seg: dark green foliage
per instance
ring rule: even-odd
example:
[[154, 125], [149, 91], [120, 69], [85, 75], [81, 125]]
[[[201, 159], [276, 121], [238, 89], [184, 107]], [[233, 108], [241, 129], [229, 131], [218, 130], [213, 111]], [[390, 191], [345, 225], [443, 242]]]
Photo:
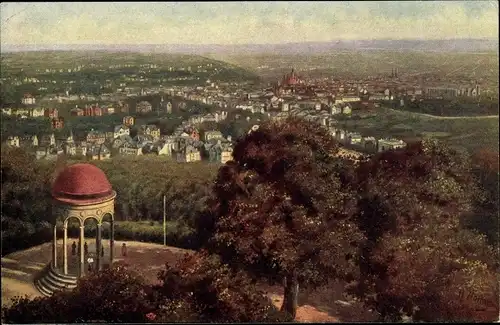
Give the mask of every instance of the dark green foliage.
[[174, 266], [167, 265], [166, 270], [159, 274], [160, 285], [150, 286], [138, 273], [123, 266], [109, 268], [97, 273], [93, 273], [80, 280], [76, 288], [69, 292], [59, 292], [50, 297], [30, 300], [26, 298], [16, 298], [10, 307], [2, 310], [2, 320], [7, 323], [28, 323], [123, 322], [132, 323], [185, 321], [208, 322], [273, 322], [291, 320], [288, 315], [277, 310], [263, 292], [256, 290], [245, 273], [232, 271], [228, 266], [221, 264], [218, 258], [204, 254], [195, 254], [186, 257]]
[[483, 237], [460, 228], [460, 216], [470, 211], [479, 191], [470, 172], [470, 163], [466, 156], [434, 141], [424, 141], [404, 149], [377, 154], [358, 168], [357, 190], [359, 195], [358, 210], [358, 223], [367, 240], [361, 247], [357, 258], [361, 277], [351, 285], [349, 292], [361, 297], [365, 303], [380, 313], [382, 319], [398, 319], [404, 314], [412, 316], [414, 320], [433, 321], [443, 320], [472, 321], [491, 320], [492, 311], [487, 316], [479, 313], [479, 308], [493, 306], [498, 296], [494, 273], [498, 263], [492, 250], [486, 243]]
[[476, 152], [472, 157], [473, 172], [476, 177], [483, 192], [484, 196], [477, 199], [474, 211], [469, 215], [465, 217], [463, 221], [465, 226], [478, 231], [486, 235], [489, 241], [493, 246], [497, 246], [499, 242], [500, 225], [498, 221], [499, 201], [500, 200], [499, 193], [500, 172], [499, 171], [499, 156], [498, 152], [483, 149]]
[[7, 139], [8, 136], [14, 136], [12, 135], [23, 136], [28, 135], [30, 136], [35, 135], [39, 136], [43, 134], [49, 134], [53, 132], [51, 124], [49, 118], [32, 118], [22, 119], [14, 116], [10, 116], [2, 114], [0, 121], [1, 130], [0, 131], [2, 139]]
[[473, 98], [461, 97], [457, 100], [442, 99], [440, 100], [436, 99], [432, 100], [427, 99], [423, 101], [416, 100], [412, 102], [408, 99], [405, 100], [405, 105], [403, 109], [408, 111], [433, 115], [442, 116], [478, 116], [499, 115], [499, 109], [498, 100], [484, 97], [482, 98]]
[[136, 273], [121, 267], [116, 267], [103, 270], [97, 274], [92, 274], [80, 280], [77, 287], [71, 292], [59, 292], [50, 297], [33, 299], [19, 298], [13, 301], [12, 307], [3, 310], [3, 320], [9, 323], [52, 323], [95, 322], [127, 322], [138, 323], [147, 321], [146, 315], [152, 310], [148, 298], [149, 292], [143, 278]]
[[[239, 138], [247, 134], [251, 127], [257, 124], [260, 124], [268, 120], [268, 115], [258, 113], [254, 114], [249, 111], [238, 110], [234, 110], [229, 112], [227, 118], [223, 121], [219, 123], [218, 129], [226, 136], [231, 135], [235, 139]], [[248, 121], [247, 118], [251, 118]], [[239, 115], [239, 117], [235, 116]]]
[[[190, 228], [195, 217], [203, 210], [210, 191], [211, 182], [218, 166], [204, 163], [180, 164], [161, 157], [140, 157], [130, 158], [126, 157], [111, 160], [93, 162], [105, 172], [118, 195], [115, 209], [117, 221], [137, 221], [144, 220], [163, 222], [163, 194], [167, 197], [168, 240], [177, 247], [192, 248], [196, 243], [196, 237]], [[13, 149], [3, 148], [2, 153], [2, 216], [3, 232], [6, 236], [2, 238], [2, 254], [7, 254], [13, 251], [26, 248], [50, 240], [51, 236], [47, 236], [46, 227], [39, 223], [53, 223], [50, 189], [52, 180], [56, 172], [56, 162], [38, 161], [21, 149]], [[116, 230], [117, 239], [148, 241], [163, 243], [163, 226], [146, 227], [129, 223], [119, 223]], [[27, 222], [24, 227], [19, 221]], [[69, 161], [68, 165], [77, 161]], [[30, 246], [30, 236], [33, 240]]]
[[[115, 221], [115, 227], [114, 238], [118, 241], [135, 241], [162, 244], [164, 241], [163, 224], [155, 221]], [[170, 246], [188, 249], [192, 249], [199, 246], [197, 236], [191, 227], [183, 223], [175, 221], [168, 221], [166, 225], [167, 235], [167, 245]], [[94, 222], [88, 221], [85, 227], [85, 236], [88, 238], [94, 238], [96, 235], [96, 227]], [[78, 238], [79, 234], [79, 224], [69, 224], [68, 231], [68, 236], [74, 238]], [[103, 229], [103, 238], [109, 238], [109, 224], [104, 224]], [[42, 243], [50, 240], [53, 234], [49, 231], [48, 235]], [[57, 236], [62, 236], [62, 231]]]
[[[208, 245], [210, 250], [219, 254], [230, 264], [243, 267], [257, 277], [265, 277], [269, 280], [285, 279], [289, 280], [285, 286], [285, 304], [297, 298], [286, 296], [298, 285], [320, 285], [332, 278], [351, 278], [353, 270], [350, 258], [355, 251], [356, 243], [363, 239], [353, 222], [350, 207], [354, 206], [350, 195], [342, 189], [334, 156], [339, 147], [325, 130], [315, 124], [298, 119], [288, 119], [284, 121], [265, 124], [255, 131], [238, 140], [233, 153], [234, 161], [228, 163], [219, 170], [214, 189], [215, 196], [209, 205], [209, 210], [200, 220], [198, 232], [202, 238], [209, 238]], [[286, 310], [295, 316], [296, 302], [294, 306], [286, 306]]]
[[[161, 272], [160, 277], [162, 285], [155, 287], [161, 298], [158, 309], [163, 311], [158, 316], [165, 321], [218, 322], [274, 322], [292, 320], [287, 314], [278, 311], [273, 305], [270, 299], [264, 296], [264, 292], [255, 289], [254, 285], [243, 271], [234, 271], [228, 266], [220, 263], [220, 258], [203, 253], [192, 255], [188, 255], [175, 266], [167, 266], [166, 270]], [[182, 304], [175, 304], [181, 300]], [[171, 319], [176, 315], [180, 317]]]

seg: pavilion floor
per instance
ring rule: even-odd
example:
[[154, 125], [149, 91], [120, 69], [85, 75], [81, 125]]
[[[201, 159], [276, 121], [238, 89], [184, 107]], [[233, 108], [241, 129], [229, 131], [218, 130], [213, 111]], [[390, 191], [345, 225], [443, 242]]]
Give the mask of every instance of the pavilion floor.
[[[67, 241], [68, 269], [68, 275], [78, 276], [79, 272], [79, 253], [77, 248], [73, 255], [72, 249], [72, 245], [74, 241], [78, 247], [78, 239], [70, 239]], [[96, 259], [97, 255], [95, 239], [91, 239], [86, 241], [88, 245], [88, 254], [84, 257], [85, 265], [85, 273], [88, 269], [88, 259], [90, 256], [93, 260], [92, 267], [96, 267], [95, 266], [97, 262]], [[104, 256], [100, 255], [102, 269], [103, 268], [110, 265], [110, 251], [109, 240], [103, 240], [104, 252]], [[63, 274], [63, 246], [62, 241], [58, 241], [57, 250], [57, 269], [58, 273]], [[117, 247], [115, 241], [114, 254], [114, 258], [120, 257], [121, 252], [121, 248]], [[98, 254], [101, 254], [100, 250]]]

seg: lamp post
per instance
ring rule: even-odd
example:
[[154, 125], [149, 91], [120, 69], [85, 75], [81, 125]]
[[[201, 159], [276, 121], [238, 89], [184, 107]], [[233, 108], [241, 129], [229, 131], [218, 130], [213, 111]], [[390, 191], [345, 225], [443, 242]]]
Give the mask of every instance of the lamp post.
[[166, 246], [166, 213], [166, 195], [164, 195], [163, 198], [163, 224], [164, 242], [164, 246]]

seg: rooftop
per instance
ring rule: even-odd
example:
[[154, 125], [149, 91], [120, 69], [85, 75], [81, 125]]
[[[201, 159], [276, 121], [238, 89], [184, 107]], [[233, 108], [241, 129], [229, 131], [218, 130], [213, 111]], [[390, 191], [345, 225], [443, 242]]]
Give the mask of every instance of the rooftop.
[[64, 203], [75, 204], [90, 204], [99, 202], [114, 197], [116, 194], [112, 189], [111, 185], [103, 171], [92, 164], [79, 163], [66, 167], [57, 177], [52, 188], [52, 195], [55, 199]]

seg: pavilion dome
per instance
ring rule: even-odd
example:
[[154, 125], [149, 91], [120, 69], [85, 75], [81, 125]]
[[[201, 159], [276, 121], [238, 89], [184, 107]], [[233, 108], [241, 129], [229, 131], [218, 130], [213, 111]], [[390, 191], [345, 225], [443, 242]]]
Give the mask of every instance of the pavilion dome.
[[81, 200], [86, 201], [90, 199], [94, 199], [105, 198], [113, 195], [114, 192], [111, 185], [103, 171], [97, 167], [91, 164], [79, 163], [66, 167], [57, 177], [52, 187], [52, 194], [54, 198], [65, 201], [68, 199], [75, 200]]

